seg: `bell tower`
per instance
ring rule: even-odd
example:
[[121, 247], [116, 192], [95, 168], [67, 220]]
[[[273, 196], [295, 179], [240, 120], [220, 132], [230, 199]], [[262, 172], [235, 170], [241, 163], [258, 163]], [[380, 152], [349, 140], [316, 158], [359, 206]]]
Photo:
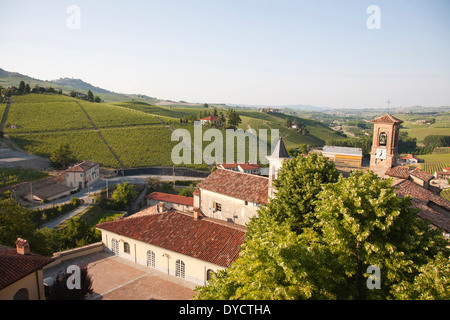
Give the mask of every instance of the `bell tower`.
[[404, 122], [396, 118], [389, 114], [384, 115], [384, 116], [371, 120], [374, 126], [372, 149], [370, 155], [370, 169], [380, 176], [384, 176], [387, 169], [394, 167], [397, 163], [398, 155], [398, 145], [400, 124]]
[[273, 187], [273, 181], [277, 179], [279, 170], [282, 166], [283, 162], [288, 160], [291, 158], [288, 153], [284, 144], [282, 138], [279, 138], [278, 142], [271, 156], [266, 157], [269, 161], [269, 187], [268, 194], [269, 198], [273, 198], [277, 190]]

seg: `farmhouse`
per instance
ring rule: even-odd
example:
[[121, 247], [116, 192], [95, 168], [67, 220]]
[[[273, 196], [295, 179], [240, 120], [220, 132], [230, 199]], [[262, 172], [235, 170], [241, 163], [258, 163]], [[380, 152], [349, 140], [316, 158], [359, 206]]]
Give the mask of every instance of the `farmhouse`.
[[51, 259], [37, 254], [31, 253], [28, 241], [20, 238], [15, 242], [16, 248], [0, 245], [0, 300], [45, 300], [44, 284], [43, 279], [43, 267], [50, 263]]
[[74, 165], [65, 171], [65, 182], [68, 187], [82, 189], [86, 187], [100, 178], [99, 164], [94, 162], [88, 161], [84, 161]]
[[419, 159], [415, 156], [411, 154], [408, 154], [399, 158], [399, 164], [417, 164], [419, 163]]
[[212, 124], [218, 124], [219, 122], [219, 117], [217, 116], [210, 116], [200, 119], [201, 125]]

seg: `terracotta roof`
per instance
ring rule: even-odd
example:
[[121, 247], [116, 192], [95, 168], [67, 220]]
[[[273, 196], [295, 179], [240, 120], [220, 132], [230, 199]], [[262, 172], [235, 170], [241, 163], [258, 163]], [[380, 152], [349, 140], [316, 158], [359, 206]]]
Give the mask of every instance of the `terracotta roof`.
[[178, 195], [164, 193], [158, 192], [154, 192], [146, 196], [147, 199], [152, 199], [167, 202], [180, 204], [189, 206], [193, 206], [194, 204], [194, 199], [191, 197], [182, 196]]
[[64, 171], [67, 172], [83, 172], [87, 171], [92, 168], [98, 165], [99, 164], [94, 162], [88, 161], [83, 161], [83, 162], [76, 164]]
[[434, 176], [425, 172], [418, 168], [414, 168], [416, 169], [411, 170], [409, 174], [422, 180], [427, 182], [433, 179], [434, 177]]
[[246, 170], [251, 170], [260, 169], [261, 167], [257, 164], [245, 163], [247, 164], [240, 164], [238, 165], [241, 169]]
[[25, 255], [17, 254], [16, 249], [8, 246], [0, 245], [0, 289], [2, 289], [13, 283], [34, 272], [43, 268], [47, 264], [51, 262], [51, 258], [46, 257], [36, 254], [32, 253]]
[[215, 171], [199, 184], [196, 186], [200, 189], [203, 189], [218, 193], [235, 198], [251, 202], [258, 203], [265, 205], [268, 201], [268, 195], [269, 179], [266, 177], [222, 169], [219, 168]]
[[244, 170], [249, 170], [258, 169], [262, 168], [257, 164], [251, 163], [239, 163], [235, 162], [233, 163], [226, 163], [220, 164], [219, 163], [218, 168], [219, 166], [225, 169], [230, 169], [239, 167], [243, 169]]
[[408, 154], [402, 157], [401, 158], [401, 159], [406, 160], [410, 159], [414, 159], [418, 160], [419, 159], [415, 156], [411, 154]]
[[204, 118], [200, 119], [202, 120], [211, 121], [218, 121], [219, 117], [217, 116], [209, 116]]
[[201, 219], [195, 220], [192, 215], [170, 210], [162, 213], [144, 215], [111, 222], [107, 222], [97, 225], [97, 228], [135, 239], [150, 244], [172, 251], [222, 266], [227, 267], [238, 258], [241, 245], [244, 241], [245, 231], [238, 228], [229, 226], [224, 223], [219, 224], [212, 221], [212, 219]]
[[409, 179], [409, 174], [410, 168], [408, 167], [401, 166], [397, 166], [388, 169], [385, 174], [392, 177], [395, 177], [403, 179]]
[[386, 123], [399, 124], [403, 123], [403, 121], [392, 116], [393, 115], [387, 114], [378, 118], [371, 120], [371, 122], [376, 123]]
[[431, 220], [432, 224], [438, 227], [443, 228], [446, 232], [450, 232], [450, 216], [449, 216], [438, 211], [429, 205], [435, 204], [441, 207], [445, 211], [450, 212], [450, 202], [441, 197], [409, 180], [403, 180], [398, 182], [393, 185], [396, 189], [397, 194], [404, 196], [410, 196], [413, 198], [412, 203], [413, 207], [421, 210], [419, 213], [419, 217], [429, 220]]

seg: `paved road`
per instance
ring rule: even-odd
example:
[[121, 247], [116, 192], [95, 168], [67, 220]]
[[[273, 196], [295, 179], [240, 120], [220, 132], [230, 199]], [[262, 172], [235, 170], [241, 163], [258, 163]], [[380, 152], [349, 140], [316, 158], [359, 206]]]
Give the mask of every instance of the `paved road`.
[[76, 193], [75, 194], [60, 198], [43, 205], [33, 206], [28, 209], [35, 209], [49, 207], [56, 205], [62, 204], [68, 202], [73, 197], [82, 198], [94, 193], [99, 192], [107, 187], [111, 187], [124, 182], [128, 182], [132, 184], [146, 184], [147, 179], [150, 177], [156, 177], [160, 179], [160, 181], [164, 181], [183, 180], [188, 181], [203, 180], [204, 178], [193, 177], [177, 176], [170, 176], [148, 175], [137, 175], [133, 176], [116, 176], [111, 178], [105, 179], [101, 179], [93, 183], [89, 188], [85, 188]]

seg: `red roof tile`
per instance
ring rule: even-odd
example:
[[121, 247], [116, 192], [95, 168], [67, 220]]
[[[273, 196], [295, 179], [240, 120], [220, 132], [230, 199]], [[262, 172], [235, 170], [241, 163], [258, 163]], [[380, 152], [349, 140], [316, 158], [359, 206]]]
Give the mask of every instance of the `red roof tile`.
[[392, 177], [395, 177], [403, 179], [407, 179], [409, 178], [409, 174], [410, 168], [408, 167], [397, 166], [388, 169], [385, 174]]
[[96, 226], [99, 229], [108, 231], [182, 254], [206, 261], [225, 267], [227, 267], [238, 258], [241, 245], [244, 240], [245, 232], [240, 228], [230, 226], [223, 222], [219, 223], [213, 222], [212, 219], [201, 219], [195, 220], [192, 215], [187, 214], [176, 211], [167, 211], [163, 213], [144, 215], [132, 218], [132, 217], [116, 221], [103, 223]]
[[64, 171], [67, 172], [83, 172], [87, 171], [92, 168], [98, 165], [99, 164], [94, 162], [88, 161], [83, 161], [83, 162], [76, 164]]
[[422, 218], [430, 220], [436, 226], [442, 228], [447, 232], [450, 232], [450, 216], [442, 213], [429, 206], [431, 202], [443, 208], [443, 210], [450, 212], [450, 202], [430, 191], [420, 186], [409, 180], [403, 180], [394, 184], [397, 194], [404, 196], [410, 196], [413, 198], [412, 203], [413, 207], [421, 210], [419, 216]]
[[182, 196], [178, 195], [164, 193], [158, 192], [154, 192], [146, 196], [147, 199], [152, 199], [167, 202], [180, 204], [189, 206], [193, 206], [194, 204], [194, 199], [191, 197]]
[[203, 189], [229, 196], [235, 198], [251, 202], [258, 203], [265, 205], [268, 201], [268, 195], [269, 179], [266, 177], [222, 169], [219, 168], [215, 171], [199, 184], [196, 186], [200, 189]]
[[217, 116], [209, 116], [204, 118], [200, 119], [202, 120], [211, 121], [218, 121], [219, 117]]
[[434, 177], [434, 176], [425, 172], [418, 168], [416, 168], [411, 171], [410, 170], [410, 175], [411, 175], [420, 179], [427, 182], [433, 179]]
[[51, 258], [46, 257], [36, 254], [32, 253], [25, 255], [17, 254], [16, 248], [12, 248], [4, 245], [0, 245], [0, 289], [2, 289], [13, 283], [34, 272], [43, 268], [47, 264], [51, 262]]
[[387, 114], [378, 118], [371, 120], [371, 122], [376, 123], [386, 123], [399, 124], [403, 123], [403, 121], [392, 116], [393, 115]]

